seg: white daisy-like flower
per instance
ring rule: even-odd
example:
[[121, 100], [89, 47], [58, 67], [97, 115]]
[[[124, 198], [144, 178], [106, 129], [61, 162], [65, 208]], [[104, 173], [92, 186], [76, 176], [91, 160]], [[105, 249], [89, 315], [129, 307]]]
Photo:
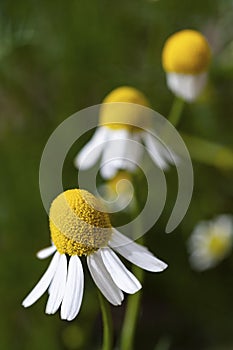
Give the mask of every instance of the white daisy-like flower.
[[[85, 170], [93, 166], [101, 157], [101, 162], [100, 173], [104, 179], [108, 179], [114, 177], [119, 170], [125, 170], [129, 172], [134, 172], [138, 163], [142, 156], [142, 147], [137, 147], [135, 143], [144, 144], [148, 150], [149, 154], [156, 165], [163, 169], [169, 168], [169, 163], [174, 163], [173, 157], [163, 144], [153, 135], [153, 130], [151, 133], [143, 130], [143, 126], [150, 127], [147, 120], [141, 114], [141, 108], [137, 110], [137, 105], [148, 107], [149, 103], [144, 95], [136, 89], [131, 87], [124, 86], [115, 89], [107, 95], [103, 102], [100, 114], [100, 125], [96, 130], [92, 138], [83, 148], [76, 157], [74, 161], [75, 166], [81, 170]], [[111, 145], [112, 140], [117, 143]]]
[[34, 303], [48, 290], [49, 295], [45, 313], [54, 314], [61, 306], [61, 319], [71, 321], [78, 315], [81, 306], [84, 288], [84, 274], [80, 257], [85, 256], [89, 271], [96, 285], [108, 301], [114, 305], [120, 305], [124, 298], [123, 292], [133, 294], [141, 289], [141, 284], [137, 279], [124, 265], [114, 251], [118, 253], [132, 263], [148, 271], [159, 272], [167, 268], [167, 264], [156, 258], [147, 248], [136, 243], [116, 230], [111, 225], [108, 214], [104, 212], [104, 208], [98, 199], [85, 190], [73, 189], [60, 194], [53, 202], [50, 209], [50, 226], [52, 245], [38, 252], [37, 256], [42, 259], [54, 254], [48, 269], [34, 288], [24, 300], [22, 305], [27, 308]]
[[229, 254], [231, 250], [233, 241], [233, 219], [231, 215], [221, 215], [210, 221], [202, 221], [198, 223], [191, 235], [188, 242], [188, 246], [190, 253], [190, 262], [193, 268], [199, 270], [203, 270], [208, 269], [215, 266]]
[[210, 61], [211, 55], [209, 44], [205, 38], [200, 32], [193, 30], [182, 30], [170, 36], [165, 43], [162, 54], [162, 61], [163, 67], [166, 72], [167, 84], [170, 90], [177, 96], [189, 102], [194, 101], [200, 94], [206, 84], [207, 78], [207, 72]]

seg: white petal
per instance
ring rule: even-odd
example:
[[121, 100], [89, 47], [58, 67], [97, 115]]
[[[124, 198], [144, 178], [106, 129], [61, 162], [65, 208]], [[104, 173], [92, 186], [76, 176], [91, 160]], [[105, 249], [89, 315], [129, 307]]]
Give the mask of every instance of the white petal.
[[133, 171], [134, 171], [139, 164], [140, 160], [142, 156], [143, 147], [141, 143], [141, 137], [140, 137], [142, 133], [140, 132], [135, 132], [137, 133], [132, 133], [131, 138], [134, 142], [128, 142], [127, 148], [126, 151], [126, 159], [130, 159], [132, 161], [128, 161], [127, 164], [126, 170]]
[[78, 154], [74, 160], [74, 164], [76, 168], [83, 170], [87, 169], [94, 165], [98, 160], [101, 154], [103, 149], [106, 145], [105, 142], [107, 138], [108, 129], [105, 127], [98, 127], [90, 141], [86, 144]]
[[[120, 130], [116, 130], [112, 132], [112, 136], [110, 141], [112, 141], [112, 147], [110, 142], [109, 152], [112, 157], [112, 161], [114, 165], [115, 168], [122, 168], [125, 161], [125, 156], [128, 145], [130, 141], [130, 136], [129, 132], [125, 129]], [[107, 159], [108, 161], [108, 156]]]
[[184, 74], [178, 73], [170, 72], [166, 74], [168, 86], [173, 93], [178, 96], [189, 102], [191, 102], [195, 100], [201, 92], [205, 85], [207, 80], [207, 74], [206, 72], [195, 75], [188, 74]]
[[[162, 144], [153, 136], [150, 133], [146, 132], [147, 133], [143, 133], [143, 137], [145, 144], [152, 159], [161, 169], [167, 169], [169, 166], [166, 160], [169, 156], [169, 154], [168, 152]], [[167, 158], [165, 155], [166, 151], [168, 153]], [[171, 156], [170, 159], [172, 161]]]
[[40, 259], [44, 259], [52, 255], [56, 250], [56, 249], [55, 245], [52, 245], [52, 246], [45, 248], [37, 252], [36, 256]]
[[49, 291], [49, 298], [46, 307], [46, 313], [49, 314], [54, 314], [58, 309], [62, 301], [64, 294], [66, 285], [67, 269], [67, 259], [65, 255], [66, 254], [62, 254], [59, 261], [56, 272], [50, 286]]
[[139, 281], [137, 279], [123, 264], [114, 252], [109, 248], [102, 248], [101, 250], [101, 254], [103, 261], [104, 264], [106, 268], [111, 275], [112, 278], [115, 283], [119, 288], [127, 293], [132, 294], [136, 292], [141, 289], [141, 285]]
[[29, 307], [34, 303], [42, 296], [49, 286], [54, 275], [57, 269], [58, 263], [59, 263], [60, 255], [58, 252], [56, 252], [48, 268], [40, 280], [34, 288], [24, 300], [21, 304], [25, 307]]
[[131, 141], [130, 139], [130, 135], [128, 131], [124, 129], [118, 130], [110, 130], [109, 137], [109, 144], [103, 151], [103, 155], [101, 163], [101, 168], [100, 172], [103, 178], [107, 179], [115, 175], [119, 169], [127, 169], [127, 164], [131, 162], [126, 160], [126, 151]]
[[145, 252], [150, 253], [147, 247], [140, 245], [134, 242], [133, 240], [126, 236], [122, 234], [117, 230], [114, 228], [112, 228], [113, 233], [109, 242], [109, 245], [114, 249], [119, 246], [123, 246], [125, 245], [132, 244], [137, 246], [137, 250], [141, 252]]
[[189, 258], [191, 266], [195, 269], [198, 270], [202, 271], [210, 268], [215, 266], [216, 265], [218, 261], [214, 260], [213, 261], [210, 257], [202, 255], [198, 256], [195, 256], [195, 254], [191, 254]]
[[[216, 233], [217, 234], [221, 236], [231, 237], [233, 234], [233, 216], [229, 214], [224, 214], [216, 217], [215, 220], [212, 221], [212, 227]], [[218, 230], [218, 234], [217, 232]]]
[[110, 303], [114, 305], [120, 305], [124, 298], [124, 296], [122, 292], [116, 285], [112, 279], [105, 266], [102, 260], [100, 249], [96, 252], [87, 257], [87, 264], [91, 275], [95, 283], [100, 290], [101, 292]]
[[145, 270], [153, 272], [160, 272], [167, 268], [167, 264], [157, 258], [151, 254], [132, 251], [131, 252], [131, 247], [119, 247], [116, 251], [132, 263]]
[[167, 268], [167, 264], [162, 261], [154, 256], [147, 248], [136, 243], [127, 237], [123, 235], [115, 229], [113, 229], [113, 234], [109, 243], [110, 246], [125, 258], [132, 263], [148, 271], [154, 272], [158, 272], [162, 271]]
[[118, 170], [117, 170], [111, 162], [107, 162], [107, 163], [104, 164], [106, 165], [101, 166], [101, 168], [100, 172], [102, 177], [107, 180], [108, 179], [109, 179], [115, 176], [116, 175]]
[[65, 292], [61, 308], [61, 318], [69, 321], [73, 320], [77, 315], [80, 309], [82, 301], [83, 296], [84, 282], [84, 278], [82, 265], [80, 260], [78, 256], [71, 256], [69, 263], [67, 281], [66, 285]]

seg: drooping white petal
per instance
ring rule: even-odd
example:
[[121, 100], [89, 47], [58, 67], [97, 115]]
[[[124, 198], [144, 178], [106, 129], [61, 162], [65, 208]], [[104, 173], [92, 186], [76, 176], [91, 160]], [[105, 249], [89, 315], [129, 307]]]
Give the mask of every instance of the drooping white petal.
[[229, 237], [229, 238], [233, 236], [233, 216], [229, 214], [224, 214], [216, 217], [213, 221], [211, 225], [212, 226], [213, 234], [222, 236], [223, 237]]
[[186, 101], [191, 102], [195, 100], [201, 92], [203, 89], [206, 83], [207, 79], [207, 74], [206, 72], [194, 75], [190, 74], [184, 74], [178, 73], [170, 72], [166, 74], [167, 82], [167, 84], [170, 89], [175, 95], [180, 97], [184, 99]]
[[61, 307], [61, 318], [69, 321], [73, 320], [77, 315], [80, 309], [82, 301], [83, 296], [84, 282], [84, 278], [82, 265], [79, 257], [75, 255], [76, 256], [71, 256], [69, 263], [67, 281], [64, 296]]
[[172, 163], [172, 158], [170, 157], [168, 152], [162, 144], [153, 136], [150, 133], [146, 132], [144, 133], [143, 134], [143, 139], [151, 157], [155, 164], [157, 164], [160, 168], [165, 170], [166, 169], [169, 167], [167, 160], [168, 158]]
[[114, 305], [120, 305], [124, 298], [124, 296], [122, 292], [117, 286], [114, 282], [106, 268], [102, 260], [100, 249], [87, 257], [87, 264], [91, 275], [95, 283], [100, 290], [101, 292], [110, 303]]
[[140, 245], [136, 243], [131, 239], [128, 237], [124, 235], [114, 228], [112, 228], [113, 233], [110, 240], [109, 239], [109, 244], [111, 248], [115, 249], [116, 247], [123, 246], [131, 244], [134, 246], [135, 244], [137, 247], [137, 251], [150, 253], [147, 247]]
[[130, 159], [130, 161], [127, 161], [125, 169], [130, 171], [134, 171], [138, 165], [142, 156], [143, 147], [141, 144], [141, 132], [135, 132], [131, 134], [131, 139], [132, 141], [128, 143], [126, 151], [126, 159]]
[[134, 264], [148, 271], [154, 272], [158, 272], [162, 271], [167, 268], [167, 264], [162, 261], [154, 256], [147, 248], [136, 243], [127, 237], [123, 235], [115, 229], [113, 229], [113, 234], [109, 243], [110, 247], [111, 247], [129, 261]]
[[74, 160], [74, 164], [76, 168], [83, 170], [85, 170], [89, 168], [95, 164], [98, 160], [101, 154], [104, 147], [106, 147], [105, 140], [106, 142], [108, 130], [106, 127], [98, 127], [90, 141], [86, 144], [78, 154]]
[[134, 294], [136, 292], [141, 289], [142, 286], [135, 276], [127, 269], [117, 256], [110, 248], [106, 247], [101, 249], [101, 254], [103, 261], [104, 264], [109, 273], [110, 273], [113, 280], [118, 287], [125, 292], [130, 294]]
[[44, 293], [48, 288], [52, 280], [57, 269], [58, 264], [61, 256], [58, 252], [56, 252], [52, 259], [52, 260], [48, 268], [38, 283], [24, 300], [21, 304], [25, 307], [29, 307], [30, 306], [38, 300]]
[[[112, 149], [109, 151], [112, 156], [114, 167], [118, 168], [122, 167], [125, 161], [125, 155], [128, 144], [128, 141], [130, 141], [130, 136], [129, 132], [125, 129], [118, 129], [120, 130], [116, 130], [112, 131], [111, 138], [112, 139], [108, 141], [113, 141], [113, 146], [111, 146], [111, 142], [109, 149]], [[117, 144], [117, 147], [113, 147], [116, 146]]]
[[66, 254], [62, 254], [59, 261], [56, 272], [50, 286], [49, 291], [49, 298], [46, 307], [46, 311], [44, 311], [48, 314], [54, 314], [58, 309], [62, 301], [64, 294], [66, 285], [67, 269], [67, 259], [65, 255]]
[[45, 248], [37, 252], [36, 256], [40, 259], [44, 259], [52, 255], [56, 250], [56, 249], [55, 245], [52, 245], [52, 246]]
[[108, 179], [109, 179], [115, 176], [117, 172], [117, 170], [113, 165], [111, 162], [107, 162], [109, 163], [105, 163], [105, 165], [101, 167], [101, 168], [100, 172], [102, 177], [107, 180]]
[[196, 254], [194, 253], [190, 255], [189, 260], [192, 267], [197, 270], [202, 271], [215, 266], [218, 262], [218, 260], [213, 260], [209, 255], [208, 257], [208, 253], [205, 252], [204, 254]]
[[128, 148], [131, 141], [129, 132], [125, 129], [120, 129], [118, 130], [110, 130], [109, 139], [109, 144], [103, 151], [103, 155], [101, 163], [101, 168], [100, 172], [103, 178], [107, 179], [112, 177], [116, 174], [119, 169], [127, 169], [127, 163], [131, 162], [126, 160], [126, 151]]

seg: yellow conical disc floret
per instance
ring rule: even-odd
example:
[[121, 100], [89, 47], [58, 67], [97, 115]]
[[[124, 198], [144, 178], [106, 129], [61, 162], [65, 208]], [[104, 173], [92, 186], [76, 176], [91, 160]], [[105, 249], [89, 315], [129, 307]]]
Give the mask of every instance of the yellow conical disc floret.
[[110, 220], [108, 214], [104, 212], [104, 208], [98, 199], [87, 191], [78, 189], [72, 189], [64, 192], [56, 197], [51, 206], [49, 215], [51, 238], [60, 254], [76, 255], [80, 256], [92, 253], [102, 247], [106, 246], [111, 236], [112, 230]]
[[203, 35], [197, 31], [193, 30], [183, 30], [174, 34], [168, 38], [164, 46], [162, 54], [162, 61], [163, 67], [166, 72], [171, 72], [187, 74], [191, 74], [195, 75], [200, 73], [206, 71], [210, 62], [211, 54], [209, 45], [207, 41]]
[[123, 86], [117, 88], [112, 91], [104, 98], [103, 103], [100, 110], [100, 124], [106, 126], [110, 128], [119, 129], [138, 129], [139, 125], [141, 127], [145, 126], [145, 122], [147, 125], [147, 120], [143, 116], [146, 112], [139, 106], [149, 107], [149, 103], [147, 99], [142, 92], [132, 87], [127, 86]]

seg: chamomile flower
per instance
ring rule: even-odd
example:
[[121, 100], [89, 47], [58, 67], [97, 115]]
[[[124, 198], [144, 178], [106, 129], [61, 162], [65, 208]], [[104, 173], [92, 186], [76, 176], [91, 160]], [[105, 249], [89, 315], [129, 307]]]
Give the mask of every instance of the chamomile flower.
[[[173, 163], [173, 159], [165, 147], [150, 133], [144, 130], [143, 127], [150, 127], [148, 120], [141, 115], [142, 109], [137, 107], [137, 105], [149, 107], [149, 103], [145, 96], [139, 91], [132, 87], [124, 86], [115, 89], [107, 95], [102, 104], [100, 112], [99, 125], [92, 138], [84, 147], [75, 158], [74, 163], [77, 168], [81, 170], [85, 170], [93, 166], [101, 157], [101, 162], [100, 173], [104, 179], [108, 179], [114, 177], [119, 170], [125, 170], [129, 172], [134, 172], [138, 163], [142, 156], [142, 148], [136, 147], [136, 143], [145, 144], [154, 163], [162, 169], [166, 169], [169, 163]], [[112, 142], [115, 142], [114, 146]]]
[[216, 265], [228, 255], [231, 250], [232, 246], [233, 238], [233, 223], [232, 216], [228, 215], [221, 215], [210, 221], [202, 221], [197, 225], [192, 233], [188, 242], [188, 246], [190, 253], [190, 262], [193, 268], [199, 270], [203, 270], [208, 269]]
[[109, 179], [102, 184], [98, 187], [98, 191], [103, 199], [106, 201], [111, 212], [111, 213], [120, 211], [121, 210], [130, 211], [135, 204], [135, 200], [133, 194], [134, 190], [132, 185], [133, 179], [132, 175], [128, 172], [124, 171], [119, 171], [115, 176]]
[[70, 321], [76, 317], [80, 309], [82, 301], [84, 288], [84, 273], [80, 257], [85, 257], [89, 271], [95, 283], [107, 300], [114, 305], [120, 305], [124, 298], [123, 292], [132, 294], [141, 289], [141, 284], [137, 279], [124, 265], [114, 251], [120, 254], [134, 264], [146, 270], [154, 272], [162, 271], [168, 266], [158, 259], [146, 248], [134, 242], [111, 226], [110, 220], [100, 201], [86, 190], [72, 189], [64, 192], [55, 198], [51, 206], [49, 216], [52, 245], [38, 252], [37, 256], [42, 259], [54, 254], [48, 269], [34, 288], [22, 303], [24, 307], [29, 307], [34, 303], [48, 290], [49, 295], [45, 313], [54, 314], [61, 306], [61, 318]]
[[209, 44], [203, 35], [199, 32], [195, 30], [190, 30], [186, 29], [178, 32], [170, 36], [165, 43], [162, 53], [162, 61], [163, 67], [166, 73], [167, 84], [171, 91], [177, 96], [189, 102], [193, 101], [198, 97], [205, 85], [207, 80], [207, 72], [210, 61], [211, 55]]

